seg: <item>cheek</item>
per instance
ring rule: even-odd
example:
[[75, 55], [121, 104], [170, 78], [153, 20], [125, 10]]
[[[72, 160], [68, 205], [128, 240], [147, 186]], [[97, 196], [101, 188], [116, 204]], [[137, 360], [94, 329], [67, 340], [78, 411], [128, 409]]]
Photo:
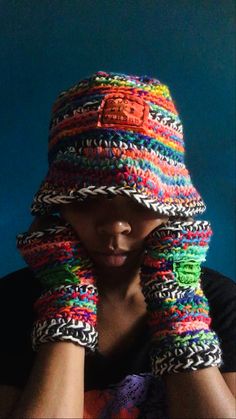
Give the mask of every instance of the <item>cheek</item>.
[[[88, 245], [88, 247], [99, 239], [96, 229], [96, 216], [88, 210], [84, 211], [72, 211], [68, 208], [64, 208], [61, 212], [62, 217], [68, 222], [69, 222], [83, 243]], [[168, 221], [168, 217], [164, 218], [155, 218], [155, 214], [151, 216], [149, 212], [147, 213], [138, 213], [133, 210], [131, 218], [129, 213], [127, 219], [131, 225], [131, 232], [127, 240], [136, 241], [141, 241], [145, 239], [153, 230], [165, 222]], [[109, 220], [109, 214], [107, 214], [106, 220]], [[104, 207], [102, 212], [104, 215]], [[99, 207], [97, 212], [99, 214]]]
[[91, 218], [88, 214], [84, 213], [81, 213], [69, 211], [63, 210], [65, 211], [61, 211], [61, 215], [63, 219], [71, 225], [78, 236], [83, 242], [87, 242], [88, 240], [91, 236], [94, 229], [93, 228], [93, 222]]
[[81, 239], [84, 243], [89, 242], [94, 235], [94, 228], [92, 219], [86, 215], [87, 216], [82, 216], [84, 215], [80, 216], [77, 216], [75, 220], [72, 220], [71, 224], [77, 234]]

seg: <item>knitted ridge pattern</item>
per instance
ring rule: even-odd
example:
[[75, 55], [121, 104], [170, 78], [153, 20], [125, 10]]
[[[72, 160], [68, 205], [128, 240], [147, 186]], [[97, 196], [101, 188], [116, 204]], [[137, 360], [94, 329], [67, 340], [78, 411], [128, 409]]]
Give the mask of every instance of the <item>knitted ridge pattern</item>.
[[22, 256], [38, 279], [42, 287], [43, 293], [34, 303], [34, 309], [36, 316], [36, 320], [34, 323], [31, 337], [33, 350], [37, 351], [42, 343], [58, 341], [71, 341], [85, 347], [87, 352], [91, 350], [94, 351], [98, 342], [98, 334], [96, 328], [98, 294], [93, 270], [93, 266], [85, 250], [69, 225], [55, 225], [43, 230], [30, 233], [26, 232], [17, 236], [17, 246]]
[[48, 156], [49, 164], [48, 172], [33, 200], [31, 211], [33, 215], [54, 212], [60, 204], [84, 200], [88, 197], [99, 195], [122, 195], [133, 199], [150, 209], [169, 216], [189, 216], [203, 213], [206, 205], [193, 185], [184, 161], [185, 150], [182, 124], [168, 87], [156, 79], [145, 76], [139, 76], [99, 71], [60, 94], [53, 106], [49, 132]]
[[179, 222], [169, 222], [152, 233], [149, 238], [148, 248], [142, 269], [142, 286], [149, 313], [149, 325], [153, 343], [150, 353], [152, 370], [155, 375], [161, 375], [167, 372], [179, 372], [202, 369], [211, 366], [220, 366], [222, 362], [222, 355], [219, 338], [211, 328], [211, 320], [208, 301], [203, 292], [200, 277], [201, 273], [200, 264], [205, 261], [212, 231], [210, 225], [207, 221]]

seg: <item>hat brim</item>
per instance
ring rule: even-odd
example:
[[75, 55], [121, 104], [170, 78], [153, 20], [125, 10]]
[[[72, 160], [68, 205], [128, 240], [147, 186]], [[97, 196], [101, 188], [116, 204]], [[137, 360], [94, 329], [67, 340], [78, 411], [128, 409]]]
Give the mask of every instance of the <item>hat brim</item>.
[[168, 198], [157, 196], [153, 196], [152, 192], [147, 188], [142, 190], [139, 190], [136, 185], [131, 186], [127, 185], [117, 185], [112, 184], [108, 185], [87, 185], [83, 187], [75, 184], [73, 187], [65, 189], [57, 185], [49, 185], [47, 181], [44, 181], [41, 185], [39, 190], [35, 196], [31, 208], [32, 215], [42, 215], [57, 212], [59, 207], [64, 204], [70, 204], [74, 202], [80, 202], [85, 200], [90, 197], [98, 196], [102, 196], [106, 197], [119, 195], [128, 197], [134, 200], [139, 204], [149, 209], [162, 215], [171, 216], [192, 216], [203, 213], [205, 211], [206, 207], [202, 199], [195, 188], [191, 186], [191, 197], [183, 196], [183, 198]]

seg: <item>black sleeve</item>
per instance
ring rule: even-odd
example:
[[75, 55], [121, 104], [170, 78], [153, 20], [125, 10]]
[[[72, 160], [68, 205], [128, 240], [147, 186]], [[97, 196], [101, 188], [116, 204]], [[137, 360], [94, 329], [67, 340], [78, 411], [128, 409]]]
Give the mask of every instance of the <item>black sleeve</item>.
[[32, 349], [31, 344], [31, 334], [33, 322], [33, 303], [39, 294], [39, 290], [29, 270], [25, 268], [17, 271], [6, 276], [0, 280], [0, 288], [1, 302], [0, 306], [1, 320], [1, 331], [0, 366], [0, 384], [11, 385], [19, 387], [23, 387], [26, 383], [30, 373], [35, 357], [35, 353]]
[[208, 268], [203, 268], [202, 279], [202, 286], [204, 293], [209, 300], [210, 314], [212, 321], [211, 327], [217, 334], [219, 338], [221, 346], [223, 358], [223, 365], [219, 368], [221, 372], [236, 372], [236, 309], [235, 311], [236, 303], [236, 286], [235, 282], [221, 274], [220, 273]]

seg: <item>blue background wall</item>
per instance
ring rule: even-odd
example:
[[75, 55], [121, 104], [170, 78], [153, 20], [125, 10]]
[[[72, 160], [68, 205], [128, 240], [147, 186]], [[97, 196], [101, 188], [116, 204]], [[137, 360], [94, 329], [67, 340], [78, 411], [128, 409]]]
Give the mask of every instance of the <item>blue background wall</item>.
[[235, 3], [230, 0], [120, 0], [66, 0], [43, 1], [31, 0], [6, 0], [0, 2], [0, 32], [1, 134], [1, 205], [0, 212], [1, 234], [1, 275], [23, 267], [24, 263], [15, 249], [15, 235], [27, 229], [32, 219], [29, 210], [32, 198], [47, 170], [47, 139], [50, 108], [57, 94], [82, 78], [98, 70], [114, 71], [149, 75], [158, 78], [169, 86], [184, 124], [188, 164], [194, 182], [209, 207], [204, 216], [211, 220], [215, 232], [208, 256], [207, 265], [229, 276], [235, 278], [235, 127]]

